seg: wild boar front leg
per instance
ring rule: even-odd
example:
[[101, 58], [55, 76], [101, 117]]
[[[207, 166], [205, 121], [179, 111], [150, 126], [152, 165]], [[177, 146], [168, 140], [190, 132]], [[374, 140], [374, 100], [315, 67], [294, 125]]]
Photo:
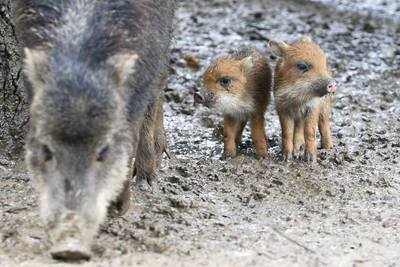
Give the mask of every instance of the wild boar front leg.
[[113, 217], [121, 216], [127, 212], [130, 206], [131, 192], [130, 188], [131, 182], [132, 177], [134, 177], [136, 172], [134, 164], [134, 157], [132, 154], [128, 163], [129, 173], [128, 171], [127, 179], [124, 181], [123, 186], [116, 199], [111, 202], [108, 208], [108, 216]]
[[140, 128], [139, 141], [135, 158], [134, 175], [136, 175], [136, 185], [143, 187], [151, 186], [156, 176], [157, 162], [157, 153], [161, 148], [161, 144], [156, 144], [155, 140], [161, 136], [161, 133], [158, 128], [156, 133], [155, 129], [160, 126], [156, 124], [160, 122], [157, 117], [159, 109], [160, 102], [163, 103], [157, 99], [157, 100], [149, 105], [148, 110], [145, 116], [141, 129]]
[[156, 109], [155, 117], [154, 134], [155, 155], [156, 157], [156, 169], [160, 168], [163, 154], [166, 150], [167, 146], [165, 132], [164, 126], [163, 105], [164, 99], [164, 95], [162, 94], [159, 98], [157, 102]]
[[119, 194], [116, 200], [112, 202], [111, 203], [108, 210], [108, 215], [112, 217], [121, 216], [126, 213], [130, 206], [130, 199], [131, 195], [130, 186], [130, 179], [128, 179], [124, 181], [124, 182], [122, 190]]

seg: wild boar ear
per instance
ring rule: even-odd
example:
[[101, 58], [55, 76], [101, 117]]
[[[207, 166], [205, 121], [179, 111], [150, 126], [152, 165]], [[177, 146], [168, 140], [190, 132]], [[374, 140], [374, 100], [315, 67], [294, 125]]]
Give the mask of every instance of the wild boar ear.
[[301, 37], [301, 41], [308, 42], [312, 42], [312, 38], [309, 36], [305, 35]]
[[34, 88], [39, 88], [43, 86], [44, 82], [44, 75], [47, 70], [47, 57], [46, 53], [42, 50], [26, 48], [24, 50], [25, 56], [24, 65], [24, 72], [28, 80]]
[[278, 40], [271, 40], [269, 43], [270, 48], [272, 53], [276, 56], [280, 58], [282, 58], [285, 56], [287, 48], [289, 47], [289, 45], [282, 41]]
[[107, 63], [114, 67], [113, 77], [114, 81], [119, 85], [117, 86], [123, 86], [134, 73], [135, 71], [135, 67], [138, 59], [138, 55], [137, 54], [129, 53], [120, 53], [122, 54], [117, 54], [108, 59]]
[[253, 67], [253, 61], [251, 56], [249, 56], [241, 60], [241, 64], [242, 72], [246, 74], [251, 71], [251, 70]]

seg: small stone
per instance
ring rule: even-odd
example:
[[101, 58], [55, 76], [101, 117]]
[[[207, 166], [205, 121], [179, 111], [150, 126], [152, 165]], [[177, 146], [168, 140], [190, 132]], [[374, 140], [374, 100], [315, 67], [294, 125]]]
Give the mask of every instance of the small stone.
[[396, 50], [395, 48], [389, 45], [383, 44], [380, 47], [380, 52], [382, 57], [387, 58], [393, 58], [395, 56]]

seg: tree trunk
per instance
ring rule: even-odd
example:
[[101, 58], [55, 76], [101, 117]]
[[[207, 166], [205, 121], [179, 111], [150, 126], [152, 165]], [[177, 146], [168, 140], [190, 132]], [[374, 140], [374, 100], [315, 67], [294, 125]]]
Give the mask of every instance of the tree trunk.
[[0, 0], [0, 91], [0, 151], [1, 155], [7, 154], [11, 156], [20, 150], [23, 146], [23, 138], [26, 131], [28, 119], [27, 105], [24, 94], [21, 71], [21, 61], [20, 51], [12, 19], [12, 13], [11, 0]]

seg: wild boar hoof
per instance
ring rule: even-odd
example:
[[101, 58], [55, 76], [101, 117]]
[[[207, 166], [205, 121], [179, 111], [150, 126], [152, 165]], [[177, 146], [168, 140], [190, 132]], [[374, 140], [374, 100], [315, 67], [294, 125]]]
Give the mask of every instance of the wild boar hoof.
[[130, 205], [130, 201], [128, 200], [117, 199], [119, 200], [111, 202], [110, 207], [109, 205], [108, 213], [111, 218], [119, 217], [125, 214], [129, 209]]
[[146, 176], [136, 176], [135, 187], [141, 191], [153, 191], [153, 182], [155, 179], [153, 175], [150, 175]]
[[111, 202], [108, 208], [108, 215], [111, 217], [116, 217], [121, 216], [127, 212], [130, 206], [131, 193], [130, 188], [130, 184], [129, 180], [128, 180], [124, 182], [123, 189], [115, 200]]

